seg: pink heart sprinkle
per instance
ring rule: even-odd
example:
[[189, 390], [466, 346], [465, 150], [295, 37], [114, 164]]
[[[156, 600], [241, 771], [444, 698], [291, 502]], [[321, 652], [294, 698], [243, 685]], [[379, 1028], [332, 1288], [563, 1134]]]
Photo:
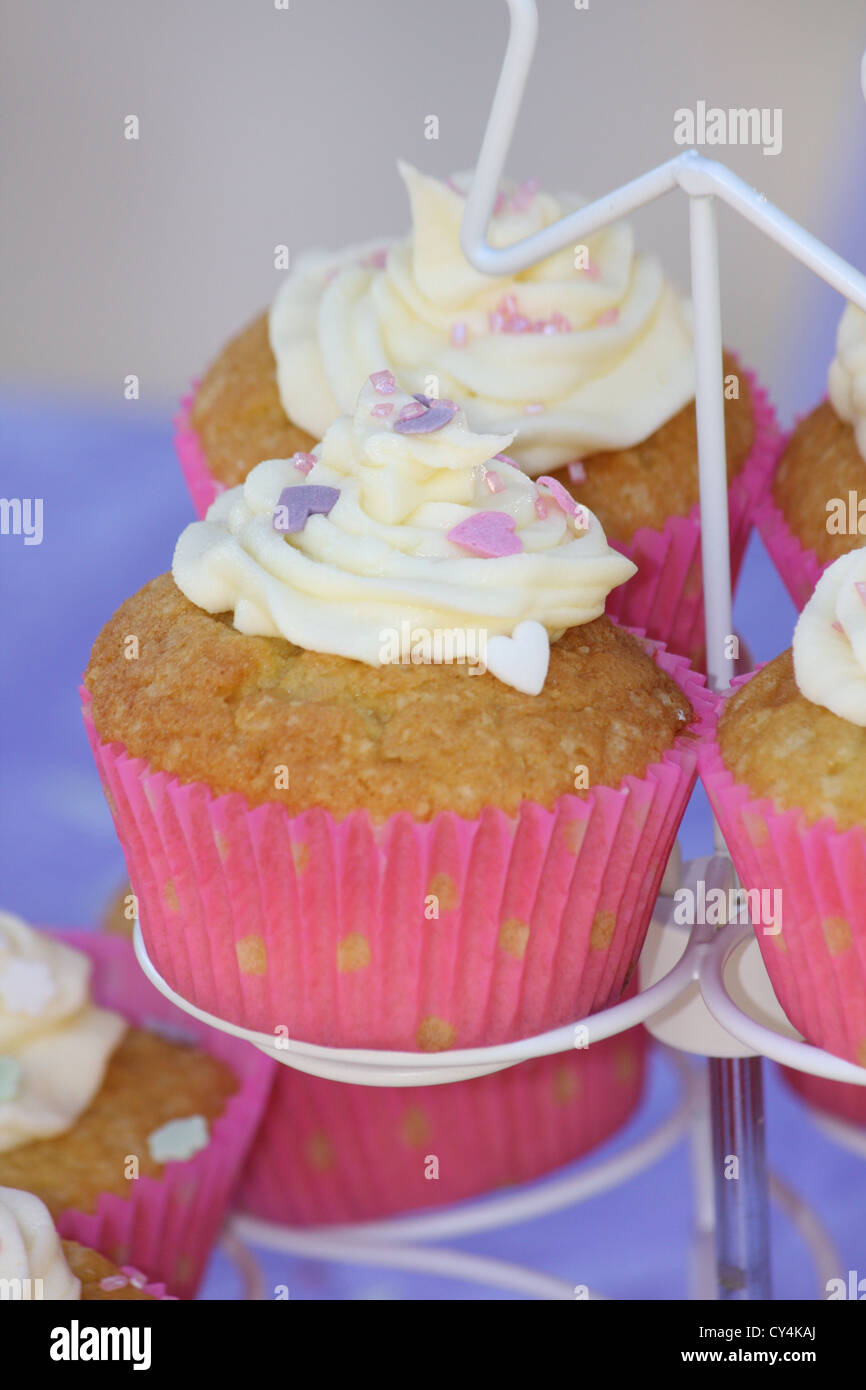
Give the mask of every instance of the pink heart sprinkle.
[[370, 381], [376, 391], [382, 394], [392, 394], [396, 388], [396, 382], [393, 373], [388, 370], [381, 370], [371, 374]]
[[309, 453], [299, 451], [292, 455], [290, 461], [304, 476], [308, 475], [317, 462], [315, 456]]
[[392, 413], [394, 408], [393, 403], [385, 402], [379, 402], [371, 408], [370, 414], [375, 417], [387, 417]]
[[421, 402], [413, 401], [403, 406], [397, 418], [398, 421], [406, 421], [418, 418], [425, 414], [426, 408]]
[[569, 517], [577, 516], [578, 506], [576, 502], [558, 480], [549, 476], [542, 476], [537, 479], [538, 486], [544, 485], [549, 490], [557, 504]]
[[582, 461], [578, 460], [574, 460], [569, 462], [567, 466], [570, 481], [576, 484], [582, 483], [586, 481], [586, 474], [585, 467]]
[[862, 581], [855, 581], [854, 586], [862, 602], [866, 605], [866, 582]]
[[499, 475], [495, 472], [491, 470], [485, 470], [484, 480], [486, 485], [492, 494], [500, 493], [505, 490], [505, 484]]
[[511, 205], [514, 210], [521, 211], [527, 209], [531, 204], [539, 188], [539, 179], [530, 177], [519, 185], [511, 199]]
[[456, 322], [451, 326], [450, 337], [451, 345], [455, 347], [461, 347], [465, 346], [467, 339], [467, 327], [465, 322]]
[[615, 306], [600, 312], [595, 321], [597, 326], [604, 326], [617, 323], [619, 316], [619, 309]]
[[460, 522], [447, 533], [446, 538], [469, 552], [482, 558], [498, 558], [522, 552], [522, 540], [515, 534], [515, 520], [505, 513], [494, 511], [480, 511]]
[[145, 1287], [148, 1281], [146, 1275], [134, 1266], [121, 1266], [122, 1272], [127, 1276], [130, 1283], [135, 1287], [141, 1289]]
[[130, 1281], [123, 1275], [118, 1275], [114, 1276], [106, 1276], [99, 1281], [99, 1286], [102, 1291], [107, 1292], [117, 1291], [126, 1287]]

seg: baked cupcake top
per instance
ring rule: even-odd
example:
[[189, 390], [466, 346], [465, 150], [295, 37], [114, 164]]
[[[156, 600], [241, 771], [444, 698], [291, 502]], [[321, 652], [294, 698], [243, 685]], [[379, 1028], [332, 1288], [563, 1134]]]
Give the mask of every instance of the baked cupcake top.
[[842, 556], [823, 573], [795, 628], [793, 646], [755, 674], [728, 700], [719, 725], [719, 740], [725, 764], [756, 798], [772, 798], [782, 810], [799, 809], [809, 824], [829, 816], [840, 830], [866, 824], [866, 548]]
[[174, 555], [173, 576], [180, 591], [210, 614], [232, 613], [235, 628], [249, 636], [281, 637], [302, 648], [380, 666], [407, 659], [406, 644], [429, 643], [430, 654], [408, 654], [412, 664], [436, 659], [435, 642], [447, 635], [470, 663], [527, 693], [540, 692], [548, 669], [550, 640], [603, 614], [607, 592], [636, 572], [633, 563], [609, 547], [599, 522], [552, 478], [529, 479], [505, 452], [514, 436], [472, 433], [463, 412], [451, 400], [401, 393], [390, 370], [378, 370], [363, 386], [353, 415], [338, 418], [312, 453], [259, 463], [242, 485], [219, 496], [202, 522], [191, 523], [181, 535]]
[[[274, 301], [268, 324], [282, 406], [292, 422], [319, 439], [337, 415], [351, 411], [362, 380], [384, 365], [393, 371], [402, 389], [460, 399], [475, 430], [515, 434], [514, 455], [532, 475], [589, 452], [629, 448], [649, 436], [695, 396], [690, 313], [653, 256], [635, 252], [632, 229], [621, 221], [511, 277], [490, 277], [475, 270], [464, 257], [459, 239], [469, 175], [443, 183], [400, 163], [410, 202], [413, 229], [405, 240], [299, 256]], [[549, 225], [581, 205], [576, 196], [541, 193], [531, 181], [501, 193], [488, 234], [492, 245], [506, 246]]]
[[78, 1301], [81, 1297], [81, 1284], [70, 1269], [51, 1215], [44, 1203], [31, 1193], [6, 1187], [0, 1187], [0, 1283], [10, 1280], [20, 1281], [30, 1292], [31, 1297], [54, 1301]]
[[828, 374], [828, 394], [833, 407], [840, 419], [852, 425], [859, 453], [866, 461], [866, 313], [850, 302], [843, 313], [837, 334], [836, 353]]
[[125, 1031], [126, 1023], [118, 1014], [95, 1006], [90, 999], [90, 963], [84, 955], [29, 927], [10, 914], [0, 913], [0, 1154], [37, 1139], [52, 1137], [67, 1130], [84, 1112], [100, 1087], [110, 1057]]

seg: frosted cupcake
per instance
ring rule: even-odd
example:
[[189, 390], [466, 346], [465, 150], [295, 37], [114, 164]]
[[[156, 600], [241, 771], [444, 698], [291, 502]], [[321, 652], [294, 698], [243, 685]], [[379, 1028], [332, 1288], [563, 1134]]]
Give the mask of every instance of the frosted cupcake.
[[[458, 243], [467, 179], [442, 183], [401, 164], [411, 207], [413, 231], [402, 241], [298, 257], [269, 312], [231, 342], [204, 376], [179, 427], [178, 448], [200, 515], [219, 490], [240, 483], [261, 459], [309, 451], [337, 415], [351, 411], [364, 376], [387, 365], [404, 391], [454, 398], [464, 407], [473, 430], [514, 434], [512, 455], [529, 475], [550, 474], [598, 516], [613, 544], [638, 562], [640, 575], [616, 594], [613, 612], [687, 655], [698, 655], [702, 644], [694, 374], [689, 309], [653, 257], [636, 251], [630, 227], [621, 222], [511, 278], [487, 277], [469, 266]], [[724, 368], [733, 569], [737, 571], [749, 531], [753, 504], [765, 487], [777, 445], [771, 410], [750, 375], [728, 357]], [[502, 194], [489, 236], [494, 245], [507, 245], [547, 226], [580, 205], [575, 197], [554, 197], [526, 184]]]
[[512, 437], [474, 434], [453, 402], [401, 393], [385, 369], [364, 385], [354, 414], [335, 421], [314, 453], [261, 463], [180, 536], [172, 570], [126, 602], [97, 639], [85, 679], [85, 706], [93, 747], [124, 850], [148, 949], [159, 971], [201, 1008], [259, 1030], [324, 1044], [432, 1050], [516, 1038], [604, 1006], [622, 990], [640, 950], [657, 881], [693, 782], [696, 737], [711, 702], [681, 659], [648, 655], [639, 641], [603, 617], [605, 596], [633, 572], [632, 564], [608, 546], [600, 523], [553, 479], [530, 480], [507, 455]]
[[74, 1242], [60, 1240], [49, 1209], [33, 1193], [0, 1186], [0, 1287], [5, 1291], [3, 1297], [23, 1301], [125, 1301], [161, 1299], [165, 1297], [163, 1286], [149, 1283], [144, 1275], [133, 1268], [120, 1269], [98, 1253]]
[[[214, 1054], [166, 1035], [166, 1011], [154, 989], [143, 979], [126, 942], [78, 934], [83, 950], [0, 913], [0, 1187], [26, 1190], [46, 1205], [62, 1236], [119, 1264], [139, 1266], [183, 1296], [194, 1290], [266, 1095], [271, 1070], [265, 1059], [240, 1060], [215, 1043]], [[121, 1002], [124, 1012], [104, 1007], [105, 992]], [[94, 961], [99, 985], [96, 999], [91, 982]], [[233, 1069], [220, 1054], [232, 1056]]]
[[866, 534], [866, 314], [850, 303], [842, 315], [837, 336], [836, 355], [829, 369], [827, 398], [796, 424], [773, 477], [772, 489], [756, 517], [763, 540], [795, 604], [802, 609], [824, 568], [839, 557], [863, 545]]
[[825, 571], [796, 626], [792, 648], [743, 682], [727, 702], [719, 724], [718, 744], [702, 750], [700, 771], [744, 887], [763, 891], [762, 902], [778, 901], [772, 890], [781, 890], [781, 911], [757, 926], [758, 941], [779, 1001], [790, 1019], [809, 1041], [866, 1067], [866, 651], [866, 549], [843, 555]]

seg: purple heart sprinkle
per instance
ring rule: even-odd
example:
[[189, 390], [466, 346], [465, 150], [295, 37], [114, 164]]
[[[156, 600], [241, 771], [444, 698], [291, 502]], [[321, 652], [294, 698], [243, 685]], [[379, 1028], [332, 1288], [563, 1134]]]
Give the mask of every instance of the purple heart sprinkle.
[[311, 514], [328, 515], [340, 496], [340, 490], [323, 485], [301, 485], [282, 489], [272, 522], [274, 529], [282, 533], [290, 534], [302, 531]]
[[436, 400], [426, 410], [419, 401], [420, 413], [408, 414], [412, 409], [411, 405], [406, 406], [394, 424], [394, 431], [404, 434], [419, 434], [437, 431], [449, 423], [456, 413], [457, 408], [454, 402], [449, 400]]

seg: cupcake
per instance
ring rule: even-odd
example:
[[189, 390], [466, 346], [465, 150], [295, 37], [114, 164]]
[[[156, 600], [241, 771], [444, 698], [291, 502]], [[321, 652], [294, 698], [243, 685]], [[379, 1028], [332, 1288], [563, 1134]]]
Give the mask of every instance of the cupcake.
[[701, 775], [742, 883], [750, 893], [751, 913], [764, 961], [780, 1003], [792, 1023], [810, 1042], [866, 1067], [866, 548], [842, 556], [825, 571], [796, 626], [792, 648], [742, 682], [725, 703], [715, 742], [701, 751]]
[[[236, 337], [214, 362], [184, 408], [177, 435], [179, 455], [200, 515], [220, 490], [239, 484], [262, 459], [308, 452], [339, 414], [350, 412], [364, 377], [385, 365], [405, 391], [457, 399], [476, 431], [514, 434], [513, 457], [530, 476], [549, 474], [598, 516], [612, 544], [638, 562], [640, 574], [615, 595], [615, 615], [694, 659], [702, 652], [695, 386], [689, 309], [652, 256], [636, 252], [630, 226], [620, 222], [512, 277], [483, 276], [466, 262], [459, 239], [467, 177], [442, 183], [400, 164], [411, 207], [412, 233], [402, 241], [299, 256], [269, 311]], [[771, 409], [752, 377], [730, 355], [723, 364], [733, 572], [739, 569], [756, 500], [764, 490], [775, 455], [776, 436]], [[500, 196], [489, 235], [493, 245], [506, 245], [545, 228], [579, 206], [579, 199], [546, 195], [527, 183]]]
[[0, 1186], [0, 1300], [33, 1301], [88, 1301], [149, 1300], [166, 1298], [163, 1286], [149, 1283], [140, 1272], [132, 1268], [120, 1269], [95, 1251], [72, 1241], [62, 1241], [47, 1206], [30, 1192]]
[[532, 1180], [588, 1153], [618, 1131], [636, 1110], [643, 1092], [648, 1034], [637, 1027], [620, 1036], [560, 1055], [544, 1057], [476, 1079], [447, 1085], [399, 1088], [353, 1086], [322, 1079], [285, 1067], [281, 1069], [245, 1169], [236, 1201], [241, 1211], [267, 1221], [296, 1226], [369, 1221], [423, 1208], [445, 1205]]
[[850, 303], [843, 313], [838, 330], [836, 353], [828, 374], [828, 397], [797, 423], [782, 454], [768, 494], [756, 516], [761, 536], [795, 604], [802, 610], [824, 569], [843, 555], [862, 546], [866, 535], [866, 314]]
[[97, 639], [85, 677], [85, 717], [126, 860], [148, 951], [160, 974], [199, 1008], [261, 1032], [332, 1046], [434, 1050], [511, 1040], [572, 1020], [617, 998], [637, 960], [659, 876], [693, 783], [697, 734], [713, 705], [685, 661], [654, 651], [604, 617], [605, 595], [634, 571], [631, 563], [608, 546], [598, 520], [551, 478], [532, 481], [510, 461], [511, 436], [474, 434], [454, 402], [402, 393], [384, 369], [364, 385], [354, 415], [338, 418], [314, 452], [262, 463], [180, 536], [172, 569], [125, 603]]
[[205, 1047], [177, 1039], [178, 1015], [143, 978], [126, 941], [71, 932], [66, 939], [33, 929], [4, 913], [0, 917], [0, 1187], [25, 1190], [44, 1204], [64, 1237], [120, 1265], [140, 1267], [184, 1297], [195, 1291], [271, 1082], [272, 1065], [239, 1044], [209, 1037]]
[[819, 1113], [855, 1126], [866, 1127], [866, 1087], [836, 1082], [788, 1068], [779, 1068], [789, 1086], [806, 1104]]

